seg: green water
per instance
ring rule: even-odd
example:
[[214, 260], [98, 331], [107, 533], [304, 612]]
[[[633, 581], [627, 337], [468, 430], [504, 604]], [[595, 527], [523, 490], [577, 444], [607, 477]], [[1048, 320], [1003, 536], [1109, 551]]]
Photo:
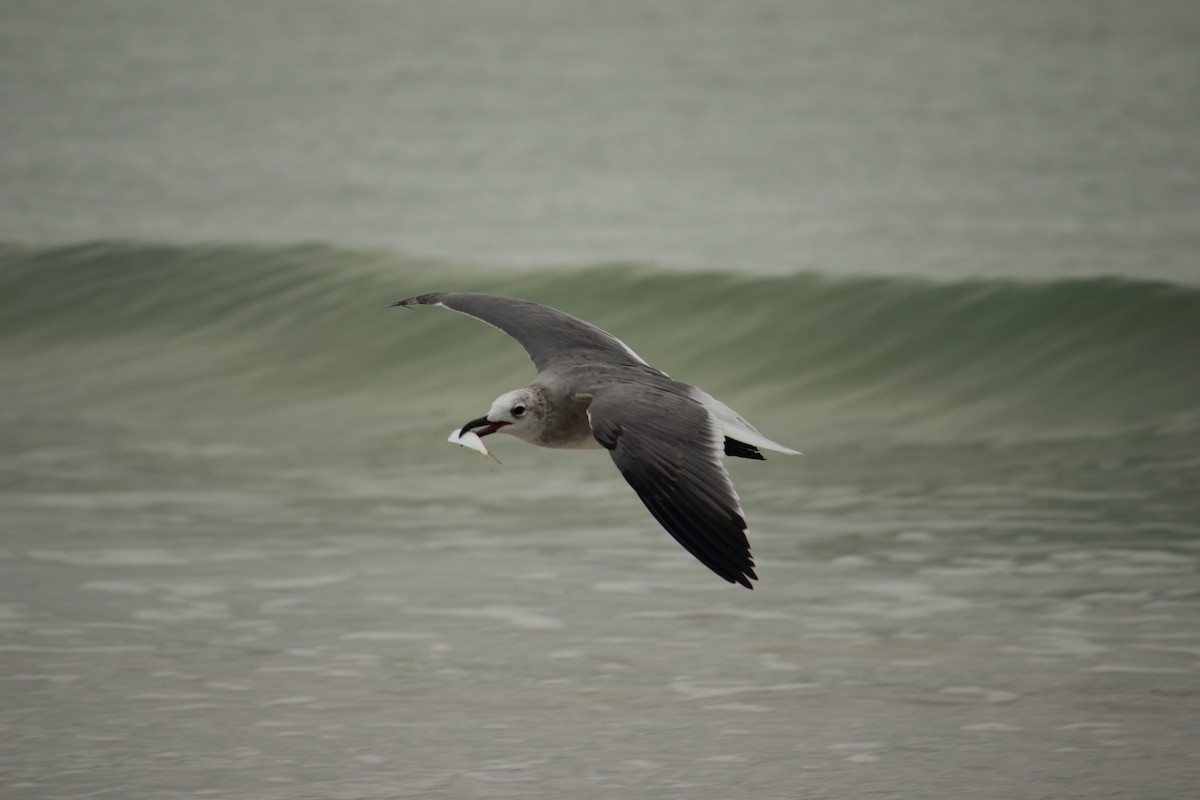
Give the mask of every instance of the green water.
[[[45, 413], [62, 404], [64, 416], [139, 420], [173, 427], [186, 409], [190, 425], [252, 428], [288, 420], [301, 438], [350, 436], [356, 449], [385, 426], [408, 434], [423, 421], [405, 413], [412, 404], [433, 403], [468, 380], [502, 389], [523, 382], [531, 372], [523, 353], [506, 339], [440, 315], [384, 308], [397, 296], [433, 285], [535, 297], [602, 324], [637, 344], [651, 362], [748, 404], [800, 442], [922, 439], [983, 441], [1077, 437], [1185, 437], [1196, 434], [1200, 375], [1192, 368], [1200, 334], [1200, 292], [1194, 287], [1106, 278], [1023, 283], [1003, 280], [935, 282], [917, 278], [836, 278], [812, 273], [775, 277], [712, 272], [683, 275], [632, 265], [488, 276], [466, 267], [443, 277], [448, 267], [377, 252], [343, 251], [321, 247], [154, 247], [101, 243], [52, 249], [13, 247], [0, 250], [5, 311], [0, 328], [12, 367], [29, 372], [9, 389]], [[482, 402], [468, 396], [460, 401], [465, 414]]]

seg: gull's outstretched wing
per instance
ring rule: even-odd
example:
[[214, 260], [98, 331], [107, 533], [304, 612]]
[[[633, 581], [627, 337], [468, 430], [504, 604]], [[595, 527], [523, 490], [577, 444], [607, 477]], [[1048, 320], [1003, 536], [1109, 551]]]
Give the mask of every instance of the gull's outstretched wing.
[[587, 414], [596, 440], [609, 451], [613, 461], [657, 521], [688, 551], [723, 579], [751, 588], [750, 579], [757, 579], [746, 533], [747, 527], [737, 494], [723, 465], [724, 437], [708, 412], [698, 401], [665, 383], [636, 381], [608, 383], [593, 390]]
[[397, 302], [394, 306], [432, 305], [441, 306], [478, 319], [505, 332], [522, 346], [540, 371], [556, 360], [565, 357], [575, 361], [584, 356], [613, 365], [622, 364], [648, 366], [634, 351], [614, 336], [594, 325], [558, 310], [529, 301], [481, 293], [455, 292], [438, 292], [420, 295]]

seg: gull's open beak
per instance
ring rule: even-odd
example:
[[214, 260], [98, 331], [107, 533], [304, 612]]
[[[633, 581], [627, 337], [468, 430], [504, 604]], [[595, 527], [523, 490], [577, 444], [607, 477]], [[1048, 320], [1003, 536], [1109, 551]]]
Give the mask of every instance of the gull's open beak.
[[475, 432], [480, 437], [494, 433], [502, 427], [509, 424], [508, 422], [492, 422], [485, 416], [471, 421], [465, 424], [460, 431], [459, 436], [469, 431]]

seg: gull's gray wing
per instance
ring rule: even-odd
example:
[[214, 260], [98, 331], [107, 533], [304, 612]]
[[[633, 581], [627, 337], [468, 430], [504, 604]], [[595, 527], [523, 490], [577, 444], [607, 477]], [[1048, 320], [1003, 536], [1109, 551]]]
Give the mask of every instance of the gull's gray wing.
[[441, 306], [478, 319], [499, 329], [515, 339], [527, 352], [539, 371], [558, 359], [602, 361], [611, 364], [634, 364], [648, 366], [636, 353], [614, 336], [594, 325], [558, 310], [530, 301], [481, 293], [453, 292], [439, 292], [420, 295], [397, 302], [394, 306], [432, 305]]
[[724, 436], [701, 403], [674, 388], [674, 382], [637, 382], [608, 383], [593, 390], [587, 413], [595, 438], [609, 451], [613, 461], [657, 521], [690, 553], [725, 580], [753, 588], [749, 580], [757, 579], [740, 502], [722, 462]]

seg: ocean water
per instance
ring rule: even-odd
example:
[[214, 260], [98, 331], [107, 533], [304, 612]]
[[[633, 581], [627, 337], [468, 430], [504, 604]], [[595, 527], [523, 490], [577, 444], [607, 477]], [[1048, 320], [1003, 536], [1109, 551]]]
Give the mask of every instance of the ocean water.
[[[1185, 798], [1200, 784], [1200, 271], [1198, 254], [1200, 18], [1192, 3], [914, 3], [887, 9], [852, 3], [201, 3], [112, 1], [0, 6], [0, 796], [18, 798], [741, 798]], [[760, 580], [752, 593], [713, 577], [655, 524], [602, 452], [548, 451], [496, 436], [497, 466], [445, 442], [445, 434], [533, 375], [523, 351], [494, 329], [439, 309], [387, 309], [395, 299], [443, 288], [491, 291], [550, 303], [612, 331], [652, 364], [721, 398], [802, 456], [728, 463], [747, 513]]]
[[671, 0], [589, 3], [584, 0], [393, 2], [386, 0], [60, 0], [4, 3], [0, 35], [0, 239], [35, 243], [130, 239], [186, 243], [311, 241], [400, 252], [495, 268], [634, 261], [663, 267], [747, 270], [1045, 276], [1111, 274], [1196, 281], [1200, 232], [1200, 16], [1191, 0], [1019, 0], [1003, 3], [926, 0], [896, 4], [810, 0]]

